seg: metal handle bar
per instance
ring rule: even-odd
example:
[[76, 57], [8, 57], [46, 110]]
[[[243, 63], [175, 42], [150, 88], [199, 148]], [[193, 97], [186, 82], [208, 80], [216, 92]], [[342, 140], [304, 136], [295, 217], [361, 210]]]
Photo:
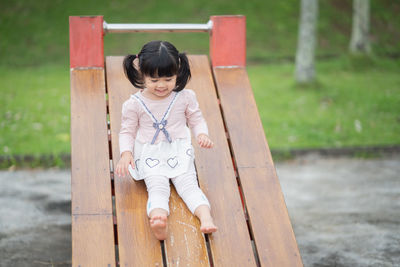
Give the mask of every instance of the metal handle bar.
[[103, 26], [104, 33], [118, 33], [139, 32], [207, 32], [211, 31], [212, 27], [212, 22], [211, 20], [206, 24], [109, 24], [104, 21]]

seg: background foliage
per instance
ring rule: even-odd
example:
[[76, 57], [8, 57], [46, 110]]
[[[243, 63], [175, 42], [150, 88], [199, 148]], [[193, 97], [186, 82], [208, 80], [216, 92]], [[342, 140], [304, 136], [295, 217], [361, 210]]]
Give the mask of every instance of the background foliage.
[[[68, 17], [72, 15], [103, 15], [107, 23], [206, 23], [211, 15], [236, 14], [245, 15], [247, 20], [247, 47], [248, 71], [269, 143], [272, 149], [291, 148], [333, 147], [400, 144], [400, 138], [400, 34], [400, 21], [397, 17], [400, 12], [400, 2], [388, 0], [371, 1], [371, 36], [373, 56], [369, 58], [349, 56], [347, 52], [351, 34], [352, 0], [329, 0], [319, 1], [320, 8], [318, 24], [317, 71], [318, 81], [311, 86], [300, 88], [295, 85], [293, 77], [294, 65], [293, 61], [296, 50], [299, 9], [299, 0], [276, 1], [204, 0], [189, 1], [171, 0], [150, 0], [146, 1], [130, 0], [91, 0], [85, 1], [69, 0], [16, 0], [0, 2], [0, 88], [2, 95], [0, 99], [0, 156], [28, 154], [36, 155], [69, 153], [69, 54]], [[105, 55], [120, 55], [137, 52], [144, 42], [155, 39], [170, 40], [181, 50], [194, 54], [208, 54], [208, 38], [207, 34], [117, 34], [105, 36]]]
[[[39, 2], [32, 0], [16, 0], [12, 1], [0, 1], [0, 31], [2, 38], [0, 45], [1, 65], [25, 67], [54, 63], [68, 66], [68, 17], [72, 15], [104, 15], [105, 22], [114, 23], [206, 23], [211, 15], [241, 14], [247, 17], [247, 32], [248, 58], [250, 62], [265, 62], [293, 57], [296, 51], [299, 8], [299, 0], [274, 1], [206, 0], [187, 1], [173, 0], [150, 0], [146, 1], [132, 0], [43, 0]], [[352, 0], [325, 0], [319, 2], [320, 8], [318, 24], [318, 55], [325, 57], [346, 53], [350, 39], [352, 11]], [[399, 55], [400, 31], [400, 21], [396, 18], [400, 11], [400, 2], [391, 0], [371, 0], [371, 36], [374, 53], [378, 55]], [[105, 36], [106, 54], [125, 54], [139, 49], [144, 41], [159, 37], [172, 40], [180, 47], [192, 53], [206, 53], [208, 49], [208, 36], [204, 34], [173, 34], [155, 35], [141, 34], [127, 35], [115, 34]]]

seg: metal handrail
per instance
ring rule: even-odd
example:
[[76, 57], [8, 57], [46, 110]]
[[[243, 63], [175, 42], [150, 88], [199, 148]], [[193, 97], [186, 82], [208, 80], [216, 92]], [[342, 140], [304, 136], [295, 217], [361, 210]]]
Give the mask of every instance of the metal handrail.
[[104, 21], [103, 24], [103, 29], [104, 33], [118, 33], [141, 32], [210, 32], [212, 28], [212, 20], [205, 24], [109, 24]]

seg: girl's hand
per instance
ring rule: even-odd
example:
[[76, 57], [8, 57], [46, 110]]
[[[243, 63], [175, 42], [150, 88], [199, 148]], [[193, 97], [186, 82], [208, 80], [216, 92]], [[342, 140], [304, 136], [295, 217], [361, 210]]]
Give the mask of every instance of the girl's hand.
[[208, 135], [204, 134], [199, 134], [197, 137], [197, 141], [200, 146], [200, 147], [205, 148], [212, 148], [214, 144], [211, 140]]
[[128, 166], [131, 165], [133, 169], [134, 167], [135, 169], [134, 160], [134, 159], [131, 152], [130, 151], [126, 151], [122, 153], [121, 158], [118, 163], [116, 169], [116, 174], [118, 177], [125, 176], [128, 174]]

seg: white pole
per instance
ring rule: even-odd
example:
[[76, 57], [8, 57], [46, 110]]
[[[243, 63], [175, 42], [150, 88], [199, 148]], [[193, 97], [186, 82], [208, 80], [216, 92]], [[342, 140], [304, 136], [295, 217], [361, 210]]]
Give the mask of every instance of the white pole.
[[104, 21], [103, 26], [104, 33], [117, 33], [140, 32], [207, 32], [211, 31], [212, 27], [212, 21], [210, 21], [206, 24], [109, 24]]

